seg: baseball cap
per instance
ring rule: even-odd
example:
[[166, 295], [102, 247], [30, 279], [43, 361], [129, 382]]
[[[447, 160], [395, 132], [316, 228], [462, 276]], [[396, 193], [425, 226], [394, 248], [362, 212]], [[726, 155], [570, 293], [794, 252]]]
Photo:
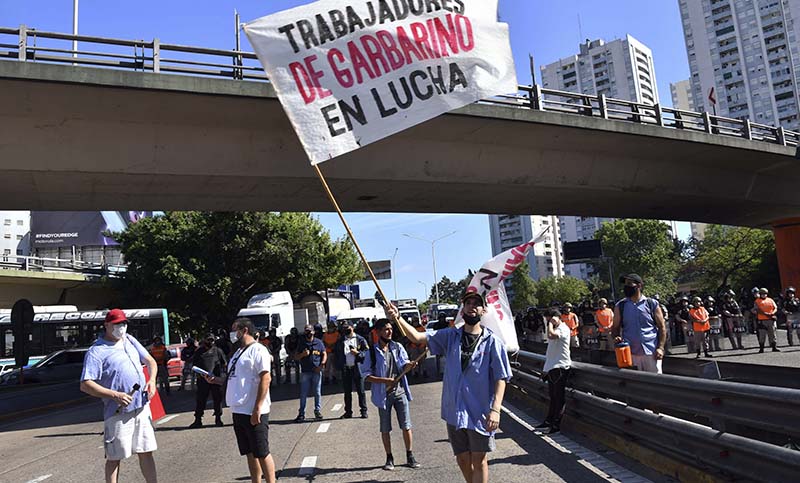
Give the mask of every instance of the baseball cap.
[[124, 323], [128, 322], [124, 312], [120, 309], [116, 308], [111, 310], [107, 314], [105, 318], [105, 322], [115, 324]]
[[466, 302], [468, 299], [473, 298], [477, 298], [479, 301], [481, 306], [485, 306], [485, 302], [483, 296], [477, 292], [471, 291], [467, 291], [462, 298], [462, 304]]
[[632, 273], [620, 277], [619, 282], [624, 284], [626, 280], [629, 280], [640, 284], [644, 284], [642, 278], [638, 274]]

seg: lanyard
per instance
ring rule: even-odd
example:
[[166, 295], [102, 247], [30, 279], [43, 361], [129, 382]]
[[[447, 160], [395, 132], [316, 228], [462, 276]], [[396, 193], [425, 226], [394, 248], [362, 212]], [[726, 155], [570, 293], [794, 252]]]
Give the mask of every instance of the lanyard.
[[236, 365], [246, 350], [250, 348], [256, 342], [252, 342], [240, 350], [239, 354], [234, 357], [230, 362], [229, 377], [230, 378], [234, 377], [236, 369]]

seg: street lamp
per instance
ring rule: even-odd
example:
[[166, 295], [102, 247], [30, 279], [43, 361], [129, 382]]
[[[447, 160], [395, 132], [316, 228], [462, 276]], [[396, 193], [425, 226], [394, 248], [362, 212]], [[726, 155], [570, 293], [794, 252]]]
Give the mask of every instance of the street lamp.
[[392, 276], [394, 284], [394, 298], [396, 302], [398, 300], [397, 289], [397, 272], [395, 266], [395, 258], [397, 254], [398, 250], [398, 248], [396, 248], [393, 255], [391, 260], [392, 260], [391, 264]]
[[419, 240], [431, 243], [432, 256], [433, 270], [434, 284], [436, 300], [436, 304], [440, 302], [438, 286], [438, 281], [436, 272], [435, 253], [435, 243], [456, 233], [457, 230], [430, 241], [429, 240], [421, 237], [415, 236], [408, 234], [403, 234], [403, 236], [410, 238]]
[[425, 302], [426, 301], [427, 301], [429, 297], [429, 293], [427, 289], [427, 285], [422, 281], [418, 281], [418, 283], [423, 285], [424, 289]]
[[[78, 36], [78, 18], [79, 0], [73, 0], [73, 36]], [[73, 58], [77, 58], [78, 41], [75, 39], [73, 39], [72, 46], [73, 54]]]

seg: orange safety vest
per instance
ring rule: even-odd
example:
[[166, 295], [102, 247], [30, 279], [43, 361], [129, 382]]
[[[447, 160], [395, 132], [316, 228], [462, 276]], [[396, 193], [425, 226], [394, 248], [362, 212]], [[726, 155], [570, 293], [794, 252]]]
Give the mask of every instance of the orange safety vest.
[[707, 310], [703, 306], [698, 308], [693, 308], [689, 310], [690, 316], [692, 318], [693, 328], [694, 332], [704, 332], [710, 330], [709, 317]]
[[600, 333], [604, 333], [610, 330], [613, 325], [613, 321], [614, 313], [610, 308], [606, 308], [595, 311], [595, 319], [599, 328]]
[[158, 346], [152, 345], [149, 352], [158, 365], [166, 365], [169, 359], [169, 354], [165, 345]]
[[327, 332], [323, 334], [323, 341], [326, 347], [326, 353], [331, 354], [335, 346], [339, 339], [339, 332]]
[[567, 314], [560, 314], [560, 320], [567, 325], [570, 329], [570, 336], [578, 336], [578, 317], [573, 313], [571, 312]]
[[[755, 303], [761, 311], [757, 313], [757, 320], [771, 320], [771, 316], [775, 315], [777, 311], [777, 307], [774, 301], [769, 296], [764, 299], [758, 298], [755, 299]], [[764, 312], [765, 314], [760, 313]]]

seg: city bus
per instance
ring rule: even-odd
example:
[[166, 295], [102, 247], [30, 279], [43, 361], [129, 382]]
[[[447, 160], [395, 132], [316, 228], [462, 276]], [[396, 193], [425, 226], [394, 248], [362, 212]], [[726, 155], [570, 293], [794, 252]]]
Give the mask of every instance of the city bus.
[[[52, 311], [48, 308], [34, 307], [35, 315], [30, 337], [29, 350], [32, 360], [38, 356], [44, 356], [61, 349], [90, 346], [104, 330], [103, 324], [107, 310], [77, 311], [79, 310]], [[169, 346], [171, 338], [180, 344], [180, 336], [170, 327], [166, 308], [146, 308], [144, 309], [123, 309], [129, 321], [128, 332], [145, 346], [150, 344], [156, 335], [162, 336], [165, 345]], [[13, 358], [13, 336], [10, 310], [2, 310], [0, 314], [0, 358]]]

